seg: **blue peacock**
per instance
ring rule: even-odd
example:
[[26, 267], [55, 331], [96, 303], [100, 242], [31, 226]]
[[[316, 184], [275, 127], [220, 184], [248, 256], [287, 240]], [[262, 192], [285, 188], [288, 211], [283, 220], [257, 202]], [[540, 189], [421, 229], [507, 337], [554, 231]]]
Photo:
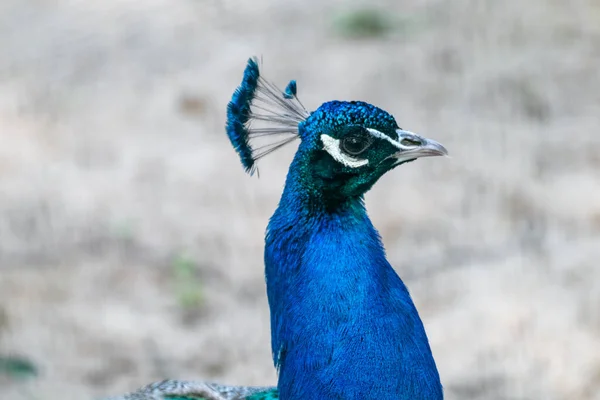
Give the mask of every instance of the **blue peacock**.
[[[247, 172], [254, 173], [258, 159], [299, 138], [300, 143], [289, 170], [281, 200], [268, 225], [265, 242], [264, 263], [271, 322], [271, 342], [274, 365], [278, 370], [277, 387], [233, 387], [202, 382], [166, 381], [150, 385], [119, 399], [223, 400], [228, 399], [338, 399], [351, 400], [366, 399], [437, 400], [443, 398], [442, 385], [423, 324], [406, 287], [387, 260], [380, 236], [366, 213], [363, 197], [381, 176], [402, 164], [424, 157], [448, 155], [446, 149], [437, 142], [400, 128], [392, 115], [377, 107], [361, 101], [333, 101], [324, 103], [314, 112], [307, 112], [297, 96], [297, 83], [292, 80], [283, 91], [261, 76], [257, 59], [249, 59], [242, 81], [228, 106], [226, 131]], [[256, 141], [263, 138], [274, 139], [266, 145], [257, 146]]]

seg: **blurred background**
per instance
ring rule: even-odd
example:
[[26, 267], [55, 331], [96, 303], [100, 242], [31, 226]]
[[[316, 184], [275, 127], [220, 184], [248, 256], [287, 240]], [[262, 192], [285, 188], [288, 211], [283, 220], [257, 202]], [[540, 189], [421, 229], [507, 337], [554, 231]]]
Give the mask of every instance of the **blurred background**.
[[367, 207], [386, 244], [389, 259], [410, 288], [429, 335], [448, 399], [523, 400], [600, 400], [600, 2], [596, 0], [489, 0], [323, 1], [159, 0], [131, 1], [1, 0], [0, 9], [0, 399], [78, 400], [122, 393], [166, 377], [210, 380], [234, 384], [274, 384], [262, 259], [264, 229], [277, 204], [295, 144], [260, 161], [260, 179], [247, 177], [224, 132], [225, 108], [250, 56], [262, 56], [265, 76], [281, 86], [297, 78], [301, 100], [311, 111], [327, 100], [367, 100], [393, 113], [402, 127], [441, 141], [450, 150], [452, 159], [428, 159], [409, 164], [384, 177], [367, 196]]

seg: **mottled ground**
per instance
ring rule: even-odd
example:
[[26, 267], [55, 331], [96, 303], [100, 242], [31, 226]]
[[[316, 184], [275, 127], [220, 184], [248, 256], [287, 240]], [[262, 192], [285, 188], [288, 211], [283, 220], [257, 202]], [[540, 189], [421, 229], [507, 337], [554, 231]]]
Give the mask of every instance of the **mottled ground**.
[[[260, 179], [246, 177], [223, 131], [225, 104], [239, 81], [247, 56], [262, 55], [267, 76], [281, 85], [295, 77], [301, 98], [310, 110], [330, 99], [362, 99], [393, 112], [403, 127], [444, 142], [453, 158], [417, 161], [385, 177], [366, 198], [370, 212], [385, 241], [391, 261], [411, 289], [427, 328], [449, 399], [512, 400], [600, 400], [600, 20], [598, 0], [550, 1], [329, 1], [154, 0], [130, 1], [2, 0], [0, 14], [0, 354], [26, 357], [40, 369], [38, 378], [19, 379], [0, 377], [0, 399], [79, 400], [123, 392], [165, 377], [207, 379], [239, 384], [273, 384], [276, 378], [270, 361], [268, 312], [262, 275], [263, 230], [277, 203], [293, 147], [262, 161]], [[346, 14], [362, 5], [386, 13], [395, 29], [356, 39]]]

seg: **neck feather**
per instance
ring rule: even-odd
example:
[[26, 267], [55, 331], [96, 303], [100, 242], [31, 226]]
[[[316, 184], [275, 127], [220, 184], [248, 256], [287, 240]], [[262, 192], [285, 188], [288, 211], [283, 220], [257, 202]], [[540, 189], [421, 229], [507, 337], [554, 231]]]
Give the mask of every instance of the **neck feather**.
[[274, 361], [279, 370], [279, 388], [282, 399], [315, 398], [376, 399], [442, 399], [442, 390], [438, 374], [421, 320], [405, 286], [388, 262], [379, 236], [368, 217], [361, 197], [347, 199], [332, 208], [306, 182], [305, 169], [297, 157], [291, 167], [281, 201], [269, 224], [266, 240], [265, 255], [267, 290], [271, 313], [272, 346]]

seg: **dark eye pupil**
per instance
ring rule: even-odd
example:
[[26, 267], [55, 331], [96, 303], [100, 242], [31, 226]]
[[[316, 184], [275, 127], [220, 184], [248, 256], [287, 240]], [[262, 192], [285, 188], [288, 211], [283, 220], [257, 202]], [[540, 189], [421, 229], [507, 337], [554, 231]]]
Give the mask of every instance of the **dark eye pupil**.
[[362, 137], [354, 136], [348, 136], [343, 139], [342, 144], [342, 150], [349, 154], [354, 155], [359, 154], [365, 150], [368, 146], [369, 142]]

